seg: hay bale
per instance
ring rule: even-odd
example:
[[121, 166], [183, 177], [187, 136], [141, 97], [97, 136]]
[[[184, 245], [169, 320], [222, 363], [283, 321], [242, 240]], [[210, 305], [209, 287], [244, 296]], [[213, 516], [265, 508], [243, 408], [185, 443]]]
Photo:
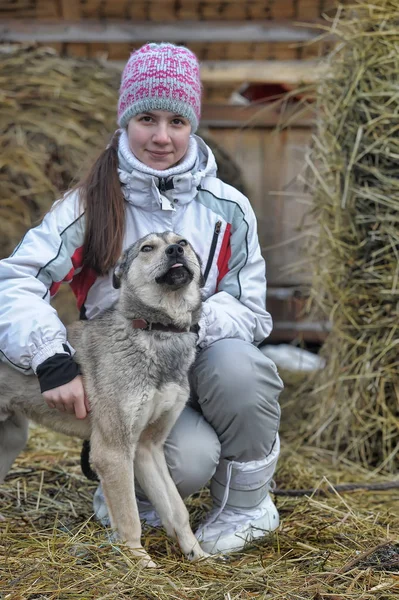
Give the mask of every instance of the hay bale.
[[0, 46], [0, 94], [1, 134], [0, 140], [2, 159], [0, 175], [0, 256], [8, 255], [27, 229], [38, 222], [39, 218], [47, 211], [51, 204], [82, 172], [82, 165], [87, 164], [87, 156], [93, 157], [104, 143], [115, 125], [116, 95], [120, 74], [118, 70], [110, 66], [104, 67], [99, 62], [80, 59], [61, 59], [53, 49], [24, 46]]
[[341, 5], [332, 29], [342, 42], [330, 58], [330, 73], [320, 84], [318, 91], [318, 126], [313, 150], [309, 158], [309, 167], [312, 172], [313, 210], [319, 226], [319, 236], [312, 250], [314, 275], [312, 294], [316, 303], [332, 324], [332, 330], [321, 353], [327, 360], [327, 368], [314, 378], [312, 392], [314, 400], [307, 411], [309, 441], [333, 448], [336, 452], [380, 469], [396, 470], [399, 465], [399, 380], [398, 357], [399, 335], [399, 138], [398, 133], [399, 111], [398, 77], [399, 69], [399, 8], [396, 0], [380, 0], [380, 2], [359, 2], [347, 8]]
[[[29, 45], [0, 45], [0, 116], [1, 132], [0, 141], [2, 160], [0, 166], [0, 258], [8, 256], [27, 230], [36, 225], [57, 198], [82, 176], [94, 158], [104, 148], [116, 126], [116, 105], [121, 72], [120, 68], [106, 62], [97, 60], [60, 57], [54, 49]], [[216, 154], [220, 176], [227, 182], [245, 192], [240, 168], [218, 144], [209, 132], [204, 132], [207, 142]], [[62, 320], [67, 324], [77, 317], [74, 301], [68, 286], [62, 286], [54, 302]]]

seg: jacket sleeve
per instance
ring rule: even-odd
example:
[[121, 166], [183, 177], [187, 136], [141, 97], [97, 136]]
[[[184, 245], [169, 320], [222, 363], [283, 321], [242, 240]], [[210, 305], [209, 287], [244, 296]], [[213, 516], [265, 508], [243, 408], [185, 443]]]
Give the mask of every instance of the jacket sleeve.
[[232, 225], [230, 242], [231, 254], [228, 264], [228, 270], [220, 282], [216, 293], [207, 299], [203, 305], [203, 311], [199, 325], [199, 336], [198, 345], [203, 348], [208, 346], [218, 340], [226, 338], [236, 338], [256, 344], [261, 343], [270, 333], [272, 329], [272, 319], [266, 308], [266, 282], [265, 263], [261, 253], [257, 233], [256, 217], [249, 202], [246, 198], [246, 202], [236, 206]]
[[55, 310], [50, 304], [50, 298], [56, 291], [62, 281], [71, 281], [76, 269], [75, 257], [83, 243], [84, 229], [82, 216], [79, 212], [77, 194], [73, 192], [61, 201], [57, 202], [44, 218], [39, 226], [29, 230], [10, 257], [0, 261], [0, 355], [2, 359], [26, 374], [37, 371], [39, 365], [56, 354], [66, 354], [66, 331]]

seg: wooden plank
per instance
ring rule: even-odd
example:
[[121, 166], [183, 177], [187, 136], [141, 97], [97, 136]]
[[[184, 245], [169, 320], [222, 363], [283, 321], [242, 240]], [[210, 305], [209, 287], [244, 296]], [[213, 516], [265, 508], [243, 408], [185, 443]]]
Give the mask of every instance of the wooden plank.
[[202, 126], [217, 128], [246, 127], [252, 127], [273, 128], [284, 123], [289, 123], [293, 126], [299, 128], [310, 128], [314, 123], [315, 115], [314, 110], [310, 105], [305, 111], [296, 105], [286, 107], [283, 112], [277, 107], [269, 105], [255, 105], [243, 106], [225, 105], [203, 104], [201, 122]]
[[300, 338], [306, 341], [313, 342], [322, 342], [328, 334], [331, 329], [331, 324], [327, 321], [310, 319], [305, 314], [305, 308], [307, 300], [309, 296], [310, 289], [309, 285], [282, 287], [275, 287], [268, 285], [267, 292], [267, 308], [273, 319], [273, 333], [268, 341], [289, 341]]
[[[227, 20], [250, 21], [269, 20], [273, 21], [284, 20], [312, 21], [317, 20], [326, 12], [332, 14], [336, 9], [336, 0], [193, 0], [78, 0], [82, 18], [97, 18], [142, 19], [162, 23], [189, 19], [197, 22], [209, 19], [223, 21]], [[0, 3], [8, 5], [0, 8], [2, 18], [28, 18], [37, 17], [52, 18], [60, 16], [61, 0], [10, 0]]]
[[68, 56], [74, 57], [77, 58], [86, 58], [90, 57], [90, 45], [88, 44], [83, 43], [81, 44], [75, 44], [71, 46], [68, 47]]
[[149, 2], [149, 17], [151, 21], [155, 21], [162, 22], [174, 20], [179, 18], [179, 14], [181, 9], [181, 3], [177, 3], [173, 0], [164, 0], [161, 2]]
[[[299, 86], [303, 84], [315, 84], [326, 72], [326, 67], [321, 61], [313, 60], [300, 60], [282, 61], [278, 60], [262, 61], [202, 61], [200, 65], [201, 79], [203, 84], [212, 86], [216, 85], [221, 87], [235, 84], [238, 86], [244, 83], [260, 83], [279, 84], [291, 86]], [[125, 61], [111, 61], [122, 69], [125, 64]]]
[[269, 61], [206, 61], [201, 64], [201, 78], [204, 83], [217, 83], [221, 85], [228, 83], [235, 83], [239, 84], [243, 82], [252, 83], [273, 83], [295, 85], [315, 83], [325, 72], [325, 68], [322, 63], [314, 60], [304, 61], [300, 60], [284, 61], [271, 60]]
[[232, 95], [237, 89], [236, 84], [231, 84], [222, 86], [216, 85], [203, 85], [202, 102], [211, 104], [217, 106], [227, 106]]
[[296, 60], [304, 58], [318, 58], [325, 52], [324, 48], [327, 44], [318, 41], [310, 44], [283, 42], [235, 42], [188, 42], [186, 45], [193, 50], [200, 60], [269, 60], [273, 59], [284, 60]]
[[282, 343], [287, 343], [296, 340], [302, 340], [309, 343], [323, 344], [329, 333], [329, 327], [327, 323], [323, 322], [304, 321], [300, 322], [290, 322], [273, 320], [273, 330], [267, 340], [267, 342]]
[[80, 0], [60, 0], [61, 14], [62, 19], [67, 20], [79, 20], [81, 16]]
[[[250, 42], [190, 42], [186, 44], [197, 56], [200, 61], [211, 60], [293, 60], [317, 58], [326, 53], [329, 49], [324, 47], [324, 43], [316, 42], [308, 45], [285, 42], [259, 42], [254, 44]], [[107, 43], [109, 60], [126, 61], [132, 51], [142, 46], [142, 40], [131, 43], [126, 42], [118, 43]], [[104, 42], [90, 42], [91, 57], [104, 56]], [[54, 47], [56, 42], [41, 43]], [[67, 43], [63, 46], [68, 49], [74, 43]]]
[[2, 19], [7, 18], [14, 18], [17, 16], [20, 18], [34, 18], [37, 16], [36, 9], [36, 5], [29, 0], [21, 0], [18, 2], [0, 2], [0, 15]]
[[67, 42], [86, 43], [93, 42], [112, 43], [133, 42], [139, 40], [144, 41], [151, 40], [155, 42], [166, 41], [182, 43], [192, 41], [213, 42], [222, 41], [229, 42], [233, 41], [238, 42], [304, 42], [309, 41], [317, 37], [317, 31], [310, 28], [292, 26], [288, 23], [271, 23], [267, 21], [253, 23], [249, 22], [207, 22], [205, 27], [199, 27], [196, 21], [184, 21], [162, 24], [143, 22], [130, 22], [122, 20], [103, 21], [98, 19], [87, 19], [79, 21], [62, 21], [3, 19], [0, 24], [0, 41], [5, 42]]
[[311, 270], [303, 252], [306, 247], [307, 238], [299, 229], [309, 209], [309, 199], [305, 193], [303, 184], [297, 177], [305, 168], [305, 154], [310, 143], [312, 132], [311, 128], [292, 128], [287, 131], [278, 131], [271, 127], [267, 129], [248, 126], [239, 130], [237, 126], [230, 128], [219, 128], [209, 127], [209, 131], [219, 145], [226, 150], [240, 167], [248, 196], [257, 216], [259, 240], [266, 263], [267, 278], [270, 286], [294, 286], [308, 284], [311, 278]]

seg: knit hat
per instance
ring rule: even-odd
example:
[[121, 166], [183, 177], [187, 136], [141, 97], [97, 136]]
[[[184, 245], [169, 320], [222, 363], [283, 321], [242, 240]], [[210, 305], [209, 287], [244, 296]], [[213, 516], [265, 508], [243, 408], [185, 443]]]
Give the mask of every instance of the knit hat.
[[195, 55], [187, 48], [167, 43], [156, 44], [149, 43], [132, 53], [123, 71], [119, 93], [118, 112], [118, 122], [120, 127], [126, 127], [130, 119], [139, 113], [154, 110], [166, 110], [182, 116], [188, 119], [194, 133], [198, 127], [201, 109], [201, 86], [198, 61]]

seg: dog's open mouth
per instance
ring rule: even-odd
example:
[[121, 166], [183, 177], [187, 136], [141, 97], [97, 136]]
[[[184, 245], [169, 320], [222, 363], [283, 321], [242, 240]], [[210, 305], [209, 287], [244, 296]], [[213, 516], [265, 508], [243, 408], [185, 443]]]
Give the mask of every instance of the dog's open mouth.
[[193, 278], [193, 272], [182, 262], [177, 262], [172, 265], [169, 268], [164, 274], [156, 278], [156, 282], [160, 284], [164, 284], [176, 287], [180, 287], [185, 285], [191, 282]]

